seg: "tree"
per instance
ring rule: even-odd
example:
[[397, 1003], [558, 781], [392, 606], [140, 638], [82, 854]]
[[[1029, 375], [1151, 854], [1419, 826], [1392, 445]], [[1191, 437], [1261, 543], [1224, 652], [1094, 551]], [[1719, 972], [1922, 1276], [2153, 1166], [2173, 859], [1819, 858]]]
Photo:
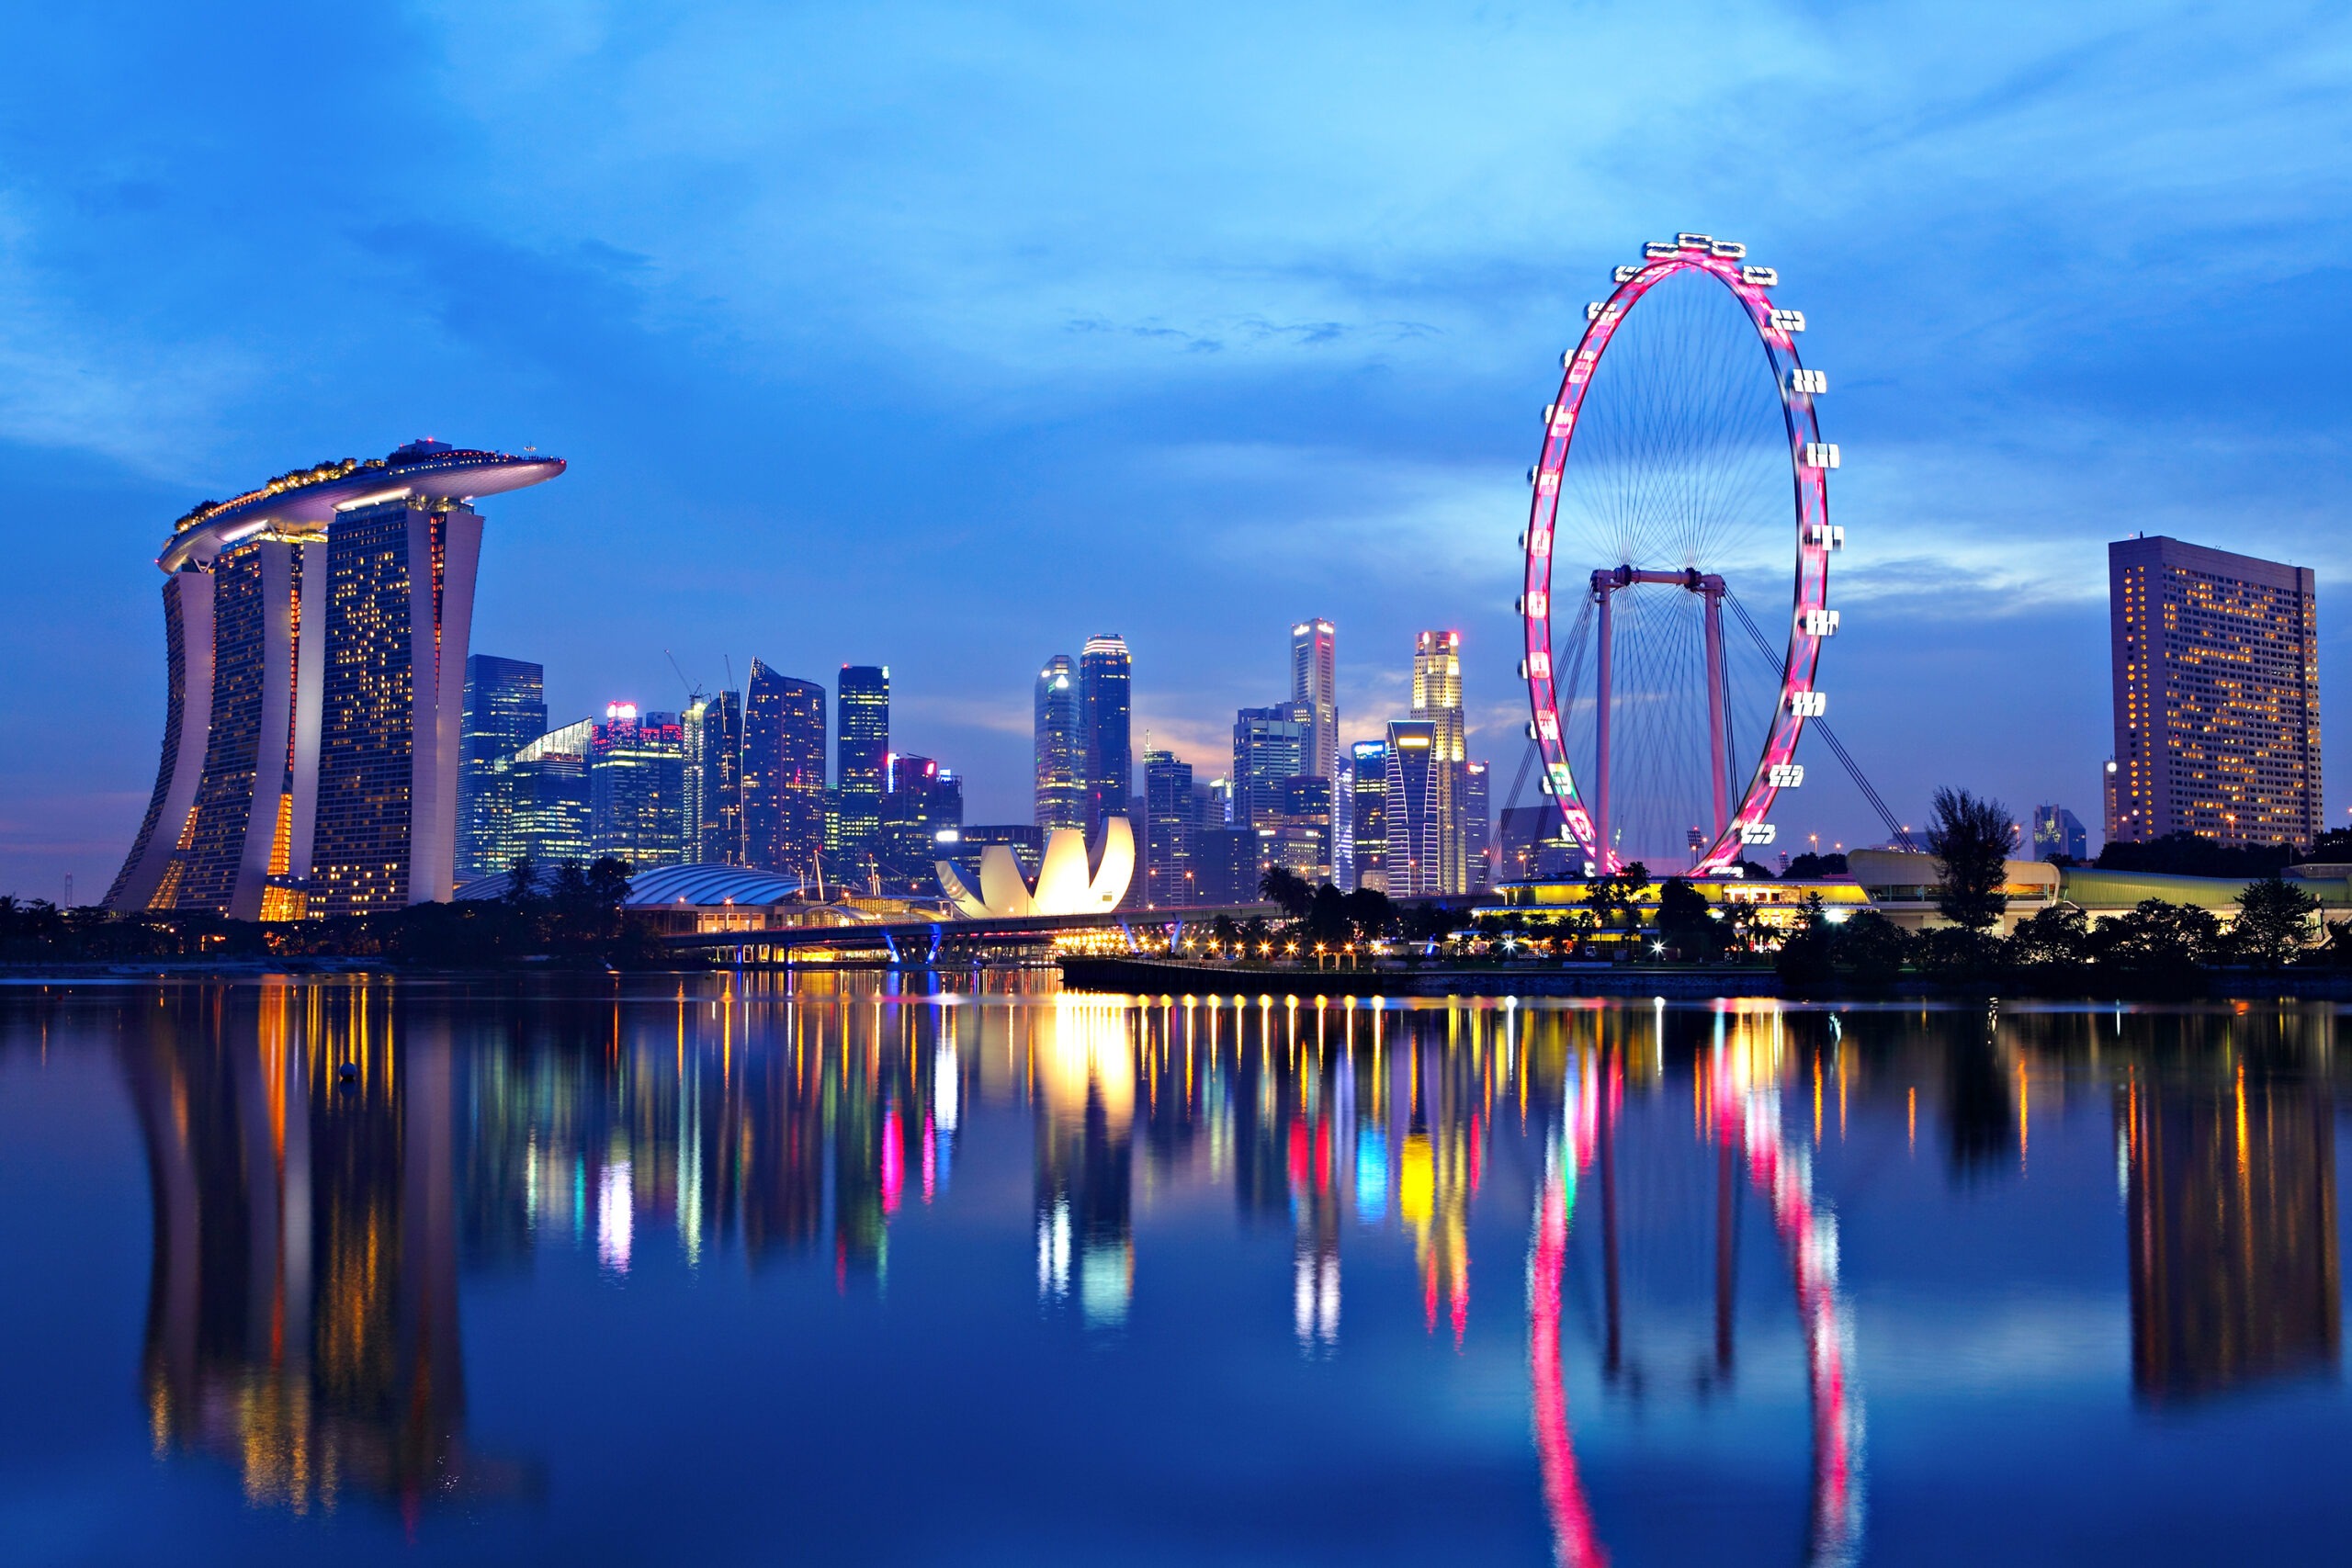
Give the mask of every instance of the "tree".
[[1281, 907], [1288, 918], [1295, 919], [1306, 917], [1314, 897], [1314, 889], [1306, 880], [1286, 867], [1276, 865], [1267, 869], [1261, 877], [1259, 891], [1263, 898]]
[[1833, 935], [1826, 919], [1825, 902], [1817, 890], [1808, 892], [1802, 902], [1800, 923], [1782, 942], [1775, 959], [1775, 971], [1785, 987], [1798, 993], [1828, 980], [1833, 971]]
[[1846, 876], [1849, 873], [1847, 858], [1843, 853], [1822, 854], [1806, 851], [1798, 854], [1792, 859], [1782, 876], [1790, 880], [1810, 880]]
[[2006, 861], [2014, 838], [2014, 826], [2007, 807], [1994, 798], [1977, 796], [1968, 790], [1939, 787], [1933, 796], [1933, 819], [1927, 832], [1928, 850], [1939, 861], [1940, 886], [1936, 908], [1951, 923], [1973, 931], [1995, 927], [2006, 907]]
[[1396, 908], [1385, 893], [1375, 888], [1362, 887], [1345, 896], [1345, 912], [1356, 941], [1370, 942], [1389, 934], [1397, 925]]
[[1869, 985], [1886, 985], [1897, 978], [1916, 945], [1916, 939], [1877, 910], [1864, 909], [1854, 914], [1836, 930], [1833, 957], [1838, 964], [1850, 970], [1857, 980]]
[[2267, 967], [2278, 967], [2296, 956], [2306, 944], [2320, 901], [2304, 886], [2274, 874], [2249, 884], [2235, 899], [2240, 911], [2232, 931], [2236, 945], [2249, 961]]
[[526, 853], [514, 857], [508, 867], [508, 884], [503, 897], [511, 905], [527, 904], [537, 897], [537, 868], [533, 858]]
[[1728, 935], [1703, 894], [1687, 878], [1670, 877], [1662, 885], [1656, 923], [1659, 938], [1686, 958], [1711, 960], [1720, 956]]
[[2219, 920], [2211, 910], [2149, 897], [2123, 914], [2103, 922], [2093, 934], [2098, 960], [2141, 980], [2177, 985], [2193, 976], [2198, 967], [2213, 958], [2222, 941]]
[[1637, 899], [1652, 884], [1645, 864], [1637, 861], [1629, 863], [1616, 874], [1593, 878], [1587, 885], [1587, 904], [1596, 914], [1603, 930], [1608, 930], [1611, 915], [1621, 911], [1626, 915], [1628, 931], [1638, 930], [1638, 919], [1634, 912]]
[[2059, 904], [2041, 910], [2018, 925], [2007, 942], [2010, 964], [2048, 975], [2081, 968], [2090, 962], [2094, 950], [2091, 933], [2083, 909], [2071, 904]]

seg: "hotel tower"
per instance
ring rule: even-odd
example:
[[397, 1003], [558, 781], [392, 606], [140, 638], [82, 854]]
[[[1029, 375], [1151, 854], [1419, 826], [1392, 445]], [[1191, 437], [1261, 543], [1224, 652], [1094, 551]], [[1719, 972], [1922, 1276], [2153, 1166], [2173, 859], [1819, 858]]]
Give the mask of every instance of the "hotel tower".
[[468, 636], [482, 521], [470, 501], [540, 482], [564, 471], [561, 459], [459, 449], [424, 440], [365, 463], [351, 458], [283, 475], [226, 502], [204, 502], [179, 520], [160, 558], [167, 654], [167, 714], [157, 779], [137, 838], [105, 902], [113, 910], [207, 910], [248, 919], [366, 912], [451, 896]]

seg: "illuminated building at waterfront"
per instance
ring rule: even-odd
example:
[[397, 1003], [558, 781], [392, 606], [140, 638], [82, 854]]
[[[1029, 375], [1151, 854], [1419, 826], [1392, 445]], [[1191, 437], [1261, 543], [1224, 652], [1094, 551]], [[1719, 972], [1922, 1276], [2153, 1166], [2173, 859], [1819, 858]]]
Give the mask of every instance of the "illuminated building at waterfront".
[[1420, 891], [1442, 894], [1464, 892], [1470, 887], [1460, 773], [1467, 757], [1458, 631], [1423, 631], [1417, 638], [1411, 682], [1411, 718], [1430, 726], [1431, 766], [1428, 784], [1432, 794], [1433, 859], [1416, 874]]
[[1446, 892], [1442, 879], [1443, 842], [1442, 813], [1447, 798], [1441, 786], [1451, 772], [1440, 754], [1438, 727], [1426, 719], [1390, 722], [1385, 743], [1385, 779], [1383, 799], [1385, 825], [1383, 863], [1384, 890], [1393, 897], [1424, 897]]
[[2142, 536], [2109, 546], [2114, 747], [2109, 792], [2108, 841], [2143, 841], [2182, 831], [2228, 844], [2311, 844], [2323, 828], [2315, 578], [2312, 570], [2159, 537]]
[[607, 705], [605, 720], [594, 728], [590, 757], [591, 840], [594, 855], [617, 857], [638, 870], [679, 863], [684, 857], [684, 746], [679, 716], [666, 713], [639, 714], [633, 704], [617, 703]]
[[1362, 741], [1351, 746], [1349, 792], [1351, 798], [1352, 870], [1356, 886], [1379, 891], [1385, 890], [1385, 861], [1387, 830], [1385, 807], [1388, 753], [1385, 741]]
[[1087, 640], [1080, 659], [1080, 712], [1086, 773], [1086, 829], [1090, 840], [1097, 839], [1107, 818], [1126, 816], [1132, 782], [1131, 718], [1132, 660], [1127, 647], [1117, 634], [1101, 634]]
[[584, 718], [533, 739], [497, 766], [509, 810], [496, 859], [502, 868], [523, 857], [544, 868], [592, 859], [592, 801], [589, 765], [595, 723]]
[[877, 850], [889, 744], [889, 673], [888, 668], [845, 665], [841, 668], [836, 692], [838, 731], [838, 849], [845, 873], [863, 877]]
[[225, 502], [205, 502], [179, 520], [161, 556], [167, 660], [166, 725], [157, 778], [134, 843], [105, 901], [112, 909], [209, 910], [247, 919], [360, 912], [448, 897], [456, 863], [463, 685], [482, 520], [469, 501], [540, 482], [562, 472], [562, 461], [415, 443], [366, 464], [351, 458], [290, 473]]
[[472, 655], [467, 659], [463, 705], [456, 880], [461, 883], [500, 869], [497, 854], [513, 806], [497, 764], [548, 730], [543, 669], [539, 664], [486, 655]]
[[815, 881], [820, 852], [826, 848], [826, 692], [820, 683], [782, 675], [755, 659], [751, 665], [746, 689], [741, 773], [744, 845], [741, 863]]
[[1193, 768], [1166, 750], [1148, 750], [1144, 756], [1146, 827], [1145, 848], [1147, 902], [1154, 908], [1178, 908], [1193, 903], [1193, 847], [1198, 823]]
[[1067, 654], [1055, 654], [1038, 673], [1034, 698], [1033, 759], [1034, 772], [1034, 822], [1040, 829], [1084, 828], [1086, 821], [1085, 748], [1078, 668]]

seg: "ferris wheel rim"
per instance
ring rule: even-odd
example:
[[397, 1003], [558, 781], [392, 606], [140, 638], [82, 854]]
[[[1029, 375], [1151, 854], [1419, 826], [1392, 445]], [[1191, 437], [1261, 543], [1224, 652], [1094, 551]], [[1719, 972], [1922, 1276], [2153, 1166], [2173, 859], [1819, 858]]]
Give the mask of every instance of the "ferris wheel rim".
[[1544, 412], [1544, 435], [1538, 464], [1528, 472], [1532, 493], [1526, 532], [1521, 536], [1524, 567], [1519, 610], [1524, 633], [1521, 672], [1530, 694], [1529, 733], [1544, 764], [1542, 785], [1590, 865], [1605, 875], [1623, 868], [1612, 847], [1603, 843], [1571, 765], [1552, 660], [1552, 570], [1560, 493], [1584, 401], [1609, 346], [1634, 307], [1657, 286], [1682, 273], [1703, 273], [1732, 292], [1766, 353], [1781, 412], [1791, 474], [1795, 558], [1787, 646], [1774, 711], [1740, 797], [1686, 874], [1700, 878], [1731, 872], [1749, 848], [1771, 843], [1776, 834], [1768, 818], [1781, 791], [1801, 785], [1804, 770], [1792, 761], [1805, 724], [1826, 705], [1815, 685], [1823, 643], [1838, 624], [1828, 600], [1828, 558], [1840, 542], [1828, 523], [1827, 472], [1838, 464], [1838, 448], [1822, 441], [1815, 400], [1826, 386], [1804, 365], [1794, 336], [1804, 329], [1802, 313], [1774, 305], [1770, 291], [1780, 282], [1775, 270], [1746, 264], [1745, 247], [1688, 233], [1645, 245], [1642, 263], [1618, 268], [1609, 299], [1588, 309], [1588, 323], [1576, 347], [1563, 355], [1560, 389]]

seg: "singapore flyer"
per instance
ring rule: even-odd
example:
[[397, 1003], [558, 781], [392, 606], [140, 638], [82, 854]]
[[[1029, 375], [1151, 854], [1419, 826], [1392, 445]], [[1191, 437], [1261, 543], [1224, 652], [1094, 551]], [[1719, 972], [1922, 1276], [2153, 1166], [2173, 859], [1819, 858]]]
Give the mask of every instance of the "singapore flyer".
[[[1641, 261], [1615, 268], [1613, 292], [1587, 307], [1587, 326], [1547, 406], [1523, 545], [1523, 664], [1542, 787], [1596, 874], [1635, 862], [1700, 876], [1735, 874], [1745, 854], [1775, 840], [1770, 815], [1778, 795], [1804, 783], [1796, 748], [1807, 722], [1826, 713], [1816, 680], [1823, 645], [1839, 625], [1828, 599], [1828, 559], [1844, 540], [1828, 518], [1827, 479], [1840, 454], [1822, 438], [1815, 407], [1826, 377], [1804, 366], [1797, 345], [1804, 317], [1774, 302], [1777, 272], [1748, 261], [1744, 245], [1690, 231], [1645, 244]], [[1785, 611], [1775, 601], [1792, 577]]]

